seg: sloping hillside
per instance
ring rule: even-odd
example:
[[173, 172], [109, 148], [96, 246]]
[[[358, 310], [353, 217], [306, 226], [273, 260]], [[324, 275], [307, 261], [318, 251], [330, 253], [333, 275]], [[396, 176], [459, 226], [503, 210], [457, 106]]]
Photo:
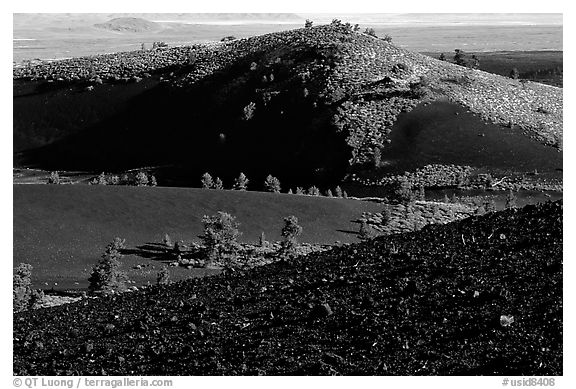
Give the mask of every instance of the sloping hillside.
[[[45, 281], [51, 286], [56, 282], [59, 288], [82, 288], [86, 286], [91, 268], [97, 262], [105, 247], [117, 236], [126, 239], [127, 246], [133, 249], [147, 244], [161, 242], [166, 233], [175, 241], [181, 240], [187, 243], [197, 240], [203, 232], [202, 217], [221, 210], [236, 216], [240, 226], [242, 242], [257, 243], [262, 232], [269, 241], [279, 240], [284, 217], [295, 214], [303, 227], [302, 242], [324, 244], [332, 244], [337, 240], [344, 242], [356, 242], [359, 224], [355, 222], [365, 212], [377, 212], [382, 210], [381, 204], [342, 199], [253, 192], [209, 190], [184, 188], [91, 186], [79, 185], [14, 185], [14, 218], [13, 222], [14, 242], [13, 260], [15, 267], [19, 262], [30, 263], [34, 268], [33, 284], [46, 289]], [[131, 279], [140, 284], [155, 280], [155, 272], [148, 274], [133, 269], [134, 265], [141, 263], [163, 265], [158, 260], [129, 256], [124, 259], [124, 267]], [[185, 278], [191, 274], [189, 270], [176, 269], [176, 278]]]
[[530, 375], [562, 375], [563, 336], [562, 311], [562, 202], [556, 202], [477, 217], [443, 226], [429, 226], [418, 232], [392, 236], [316, 254], [288, 263], [278, 263], [249, 271], [181, 282], [121, 295], [80, 302], [50, 309], [16, 314], [14, 318], [14, 374], [19, 375], [259, 375]]
[[[15, 156], [17, 165], [64, 169], [121, 169], [155, 165], [187, 166], [195, 174], [209, 166], [217, 170], [219, 175], [231, 174], [230, 165], [261, 177], [271, 172], [293, 182], [339, 181], [348, 174], [368, 167], [378, 154], [385, 158], [390, 145], [392, 128], [400, 112], [408, 112], [419, 103], [445, 99], [472, 111], [497, 132], [505, 126], [517, 135], [548, 146], [539, 153], [540, 159], [558, 158], [557, 150], [562, 148], [562, 89], [529, 82], [522, 82], [462, 67], [398, 48], [388, 42], [357, 32], [342, 23], [270, 34], [222, 43], [74, 59], [14, 70], [16, 91], [15, 116], [24, 118], [15, 123], [15, 139], [35, 147]], [[91, 114], [86, 122], [64, 120], [76, 100], [88, 100], [110, 86], [100, 83], [141, 83], [140, 95], [130, 97], [111, 93], [109, 105], [126, 104], [127, 108], [112, 115], [105, 106]], [[39, 99], [45, 100], [52, 93], [62, 95], [50, 110], [40, 117], [16, 115]], [[532, 161], [532, 154], [523, 155], [522, 146], [513, 142], [499, 142], [508, 145], [501, 151]], [[45, 88], [58, 90], [38, 95], [25, 79], [53, 81]], [[262, 171], [262, 161], [266, 161], [266, 172]], [[488, 149], [482, 157], [491, 158]], [[467, 155], [464, 147], [458, 154]]]

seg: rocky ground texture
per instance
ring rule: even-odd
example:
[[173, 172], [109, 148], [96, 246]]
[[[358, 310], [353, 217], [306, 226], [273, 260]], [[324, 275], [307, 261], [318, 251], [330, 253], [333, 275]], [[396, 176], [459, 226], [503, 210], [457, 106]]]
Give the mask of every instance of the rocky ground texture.
[[562, 201], [484, 215], [445, 225], [431, 225], [417, 232], [394, 235], [309, 255], [287, 263], [277, 263], [249, 270], [146, 288], [132, 293], [81, 301], [59, 307], [14, 314], [13, 369], [15, 375], [272, 375], [276, 374], [331, 375], [562, 375], [563, 337], [562, 310]]
[[[524, 82], [460, 66], [399, 48], [388, 42], [353, 30], [344, 24], [334, 24], [299, 29], [213, 44], [158, 49], [71, 59], [15, 68], [13, 74], [14, 79], [48, 80], [66, 82], [83, 80], [97, 83], [122, 80], [135, 81], [152, 73], [162, 71], [162, 77], [174, 87], [192, 88], [212, 78], [224, 76], [232, 69], [243, 69], [261, 75], [262, 81], [254, 93], [260, 95], [264, 106], [277, 96], [294, 92], [296, 80], [301, 90], [299, 100], [314, 99], [314, 104], [327, 105], [334, 108], [333, 124], [346, 134], [348, 145], [352, 148], [351, 165], [369, 162], [372, 155], [389, 141], [388, 136], [399, 112], [410, 110], [420, 102], [442, 97], [462, 105], [492, 122], [518, 128], [529, 136], [562, 149], [563, 100], [562, 89], [532, 82]], [[247, 106], [252, 111], [261, 103], [253, 102]]]

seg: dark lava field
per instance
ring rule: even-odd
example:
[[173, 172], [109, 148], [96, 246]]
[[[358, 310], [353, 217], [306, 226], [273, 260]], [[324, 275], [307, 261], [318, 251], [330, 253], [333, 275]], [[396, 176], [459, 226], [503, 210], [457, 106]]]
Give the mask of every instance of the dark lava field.
[[336, 247], [329, 252], [314, 254], [288, 262], [281, 262], [244, 272], [239, 271], [152, 287], [135, 292], [84, 300], [58, 307], [15, 314], [13, 338], [14, 353], [13, 370], [16, 375], [534, 375], [562, 375], [563, 336], [562, 313], [562, 237], [563, 205], [558, 201], [488, 214], [445, 225], [430, 225], [420, 231], [380, 238], [362, 243]]

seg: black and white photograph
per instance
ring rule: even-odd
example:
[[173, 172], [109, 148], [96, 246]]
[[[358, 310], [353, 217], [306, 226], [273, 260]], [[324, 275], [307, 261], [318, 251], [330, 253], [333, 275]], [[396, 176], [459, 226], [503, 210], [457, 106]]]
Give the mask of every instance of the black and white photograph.
[[450, 8], [422, 12], [416, 4], [403, 12], [387, 12], [385, 7], [344, 11], [328, 3], [316, 11], [294, 5], [291, 12], [243, 11], [196, 12], [190, 3], [179, 12], [144, 12], [135, 4], [118, 12], [11, 12], [12, 50], [12, 106], [12, 137], [3, 141], [12, 158], [12, 242], [12, 336], [11, 387], [194, 387], [194, 379], [180, 382], [176, 378], [207, 376], [358, 376], [382, 378], [369, 386], [386, 387], [386, 377], [461, 377], [460, 388], [490, 376], [483, 387], [563, 387], [562, 376], [571, 374], [564, 362], [563, 163], [563, 12], [449, 12]]

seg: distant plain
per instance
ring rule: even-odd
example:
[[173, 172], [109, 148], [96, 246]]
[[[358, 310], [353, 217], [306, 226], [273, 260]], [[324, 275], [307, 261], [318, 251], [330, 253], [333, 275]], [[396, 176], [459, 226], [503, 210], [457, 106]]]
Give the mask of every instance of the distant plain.
[[[172, 46], [186, 45], [203, 42], [218, 41], [225, 36], [231, 35], [240, 38], [303, 27], [303, 24], [249, 24], [227, 25], [162, 23], [163, 29], [151, 32], [123, 33], [98, 29], [89, 25], [82, 27], [58, 28], [48, 28], [31, 25], [14, 27], [13, 61], [19, 63], [24, 60], [69, 58], [74, 57], [123, 51], [140, 50], [143, 42], [149, 49], [154, 41], [162, 41]], [[373, 27], [379, 36], [390, 35], [396, 45], [413, 51], [424, 52], [441, 52], [452, 53], [456, 47], [471, 52], [512, 51], [563, 51], [562, 36], [562, 26], [553, 25], [521, 26], [426, 26], [398, 27], [365, 24], [360, 28]]]

